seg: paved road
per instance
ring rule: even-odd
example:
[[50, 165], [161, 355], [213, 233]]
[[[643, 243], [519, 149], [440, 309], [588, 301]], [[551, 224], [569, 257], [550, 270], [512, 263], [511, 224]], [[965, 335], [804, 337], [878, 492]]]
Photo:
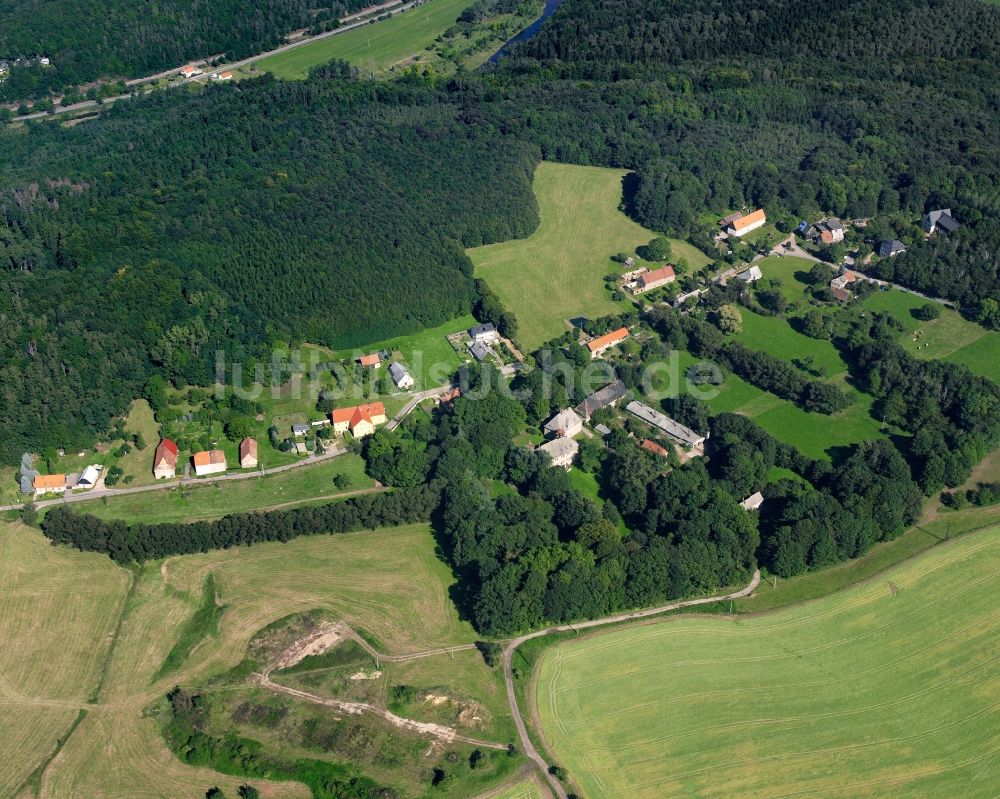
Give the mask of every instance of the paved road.
[[559, 799], [568, 799], [568, 795], [561, 782], [548, 772], [548, 764], [534, 746], [528, 734], [526, 726], [518, 705], [513, 682], [512, 657], [518, 646], [529, 640], [561, 632], [576, 631], [628, 621], [646, 618], [683, 608], [737, 599], [751, 595], [760, 583], [761, 578], [760, 571], [756, 570], [751, 581], [745, 588], [727, 595], [681, 601], [653, 608], [578, 623], [556, 626], [521, 636], [510, 641], [504, 649], [503, 660], [504, 673], [508, 699], [523, 751], [532, 760], [545, 776], [551, 788]]
[[386, 426], [387, 431], [392, 431], [399, 425], [403, 418], [407, 415], [421, 402], [427, 399], [435, 397], [455, 388], [454, 384], [450, 383], [445, 385], [432, 388], [414, 394], [404, 407], [390, 420]]
[[[245, 59], [211, 68], [214, 71], [234, 70], [252, 63], [326, 38], [344, 33], [371, 23], [371, 19], [363, 19], [313, 36], [300, 39]], [[100, 102], [93, 100], [87, 100], [67, 106], [56, 107], [54, 114], [38, 112], [15, 118], [14, 122], [19, 122], [39, 119], [111, 104], [131, 96], [131, 92], [126, 94], [105, 98]], [[128, 87], [137, 88], [153, 80], [171, 77], [180, 73], [183, 65], [157, 74], [125, 81]], [[384, 9], [383, 13], [391, 16], [401, 13], [421, 4], [425, 0], [412, 0], [394, 8], [392, 3], [376, 7], [375, 11]], [[215, 57], [187, 62], [207, 67], [207, 61]], [[200, 80], [202, 76], [188, 79], [174, 85], [181, 85]], [[153, 88], [149, 88], [144, 90], [147, 94]]]

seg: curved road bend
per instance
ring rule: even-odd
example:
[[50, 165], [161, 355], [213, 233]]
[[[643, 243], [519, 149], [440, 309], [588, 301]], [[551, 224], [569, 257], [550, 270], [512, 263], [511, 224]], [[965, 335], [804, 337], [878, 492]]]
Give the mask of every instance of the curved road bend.
[[560, 781], [549, 773], [547, 763], [534, 746], [528, 734], [524, 720], [519, 708], [513, 684], [512, 659], [514, 651], [523, 643], [529, 640], [561, 632], [576, 631], [627, 621], [646, 618], [682, 608], [708, 604], [750, 596], [760, 583], [761, 575], [759, 569], [754, 572], [751, 582], [741, 590], [727, 595], [681, 601], [653, 608], [572, 624], [567, 624], [549, 628], [527, 634], [511, 640], [504, 649], [503, 662], [505, 682], [510, 706], [524, 753], [532, 760], [545, 776], [551, 788], [559, 799], [568, 799], [568, 794]]

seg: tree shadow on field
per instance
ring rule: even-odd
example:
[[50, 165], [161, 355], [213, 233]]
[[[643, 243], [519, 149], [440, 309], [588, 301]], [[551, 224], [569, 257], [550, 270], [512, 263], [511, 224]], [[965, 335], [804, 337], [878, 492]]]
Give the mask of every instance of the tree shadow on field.
[[474, 611], [475, 593], [472, 587], [478, 584], [478, 576], [474, 570], [467, 569], [460, 572], [453, 564], [451, 543], [443, 531], [440, 508], [436, 508], [432, 514], [430, 522], [431, 531], [435, 542], [435, 554], [451, 571], [456, 581], [448, 589], [449, 597], [456, 607], [461, 620], [474, 624]]
[[637, 220], [636, 207], [635, 203], [640, 183], [640, 179], [637, 173], [633, 172], [629, 172], [623, 176], [621, 183], [622, 187], [622, 201], [621, 208], [632, 220]]

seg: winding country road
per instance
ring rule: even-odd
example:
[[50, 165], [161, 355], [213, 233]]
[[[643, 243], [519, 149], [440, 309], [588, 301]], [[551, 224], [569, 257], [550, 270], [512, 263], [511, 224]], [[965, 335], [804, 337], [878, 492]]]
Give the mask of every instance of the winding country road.
[[559, 799], [568, 799], [568, 794], [560, 781], [548, 771], [548, 764], [535, 747], [528, 734], [525, 722], [519, 708], [513, 682], [512, 660], [515, 650], [526, 641], [556, 633], [583, 630], [628, 621], [642, 619], [683, 608], [716, 603], [750, 596], [760, 583], [761, 575], [758, 568], [749, 584], [739, 591], [726, 595], [681, 601], [653, 608], [572, 624], [568, 624], [547, 628], [512, 639], [504, 649], [503, 660], [504, 674], [509, 703], [524, 753], [532, 760], [545, 776], [552, 790]]

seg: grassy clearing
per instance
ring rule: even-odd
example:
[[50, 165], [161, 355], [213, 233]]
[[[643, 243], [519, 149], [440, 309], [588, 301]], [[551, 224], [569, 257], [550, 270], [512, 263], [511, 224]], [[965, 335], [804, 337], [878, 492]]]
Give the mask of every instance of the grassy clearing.
[[[814, 262], [799, 257], [777, 256], [769, 256], [760, 260], [758, 264], [764, 277], [768, 279], [776, 279], [781, 281], [781, 292], [789, 301], [794, 303], [802, 300], [805, 293], [812, 287], [803, 279], [813, 266]], [[831, 268], [831, 279], [834, 274]]]
[[1000, 676], [996, 669], [1000, 623], [993, 598], [1000, 582], [995, 563], [1000, 554], [1000, 527], [940, 547], [858, 587], [776, 613], [736, 619], [680, 617], [562, 644], [546, 652], [538, 676], [538, 712], [549, 743], [588, 797], [759, 796], [806, 792], [829, 797], [871, 795], [939, 797], [994, 795], [1000, 728], [994, 723]]
[[1000, 383], [1000, 333], [988, 330], [963, 318], [957, 311], [945, 308], [938, 319], [926, 322], [915, 319], [911, 311], [926, 304], [928, 300], [900, 291], [892, 290], [873, 294], [863, 302], [866, 308], [890, 313], [904, 324], [906, 329], [900, 338], [900, 343], [908, 352], [922, 359], [940, 359], [968, 366], [975, 373]]
[[306, 78], [311, 68], [334, 59], [346, 60], [368, 74], [379, 74], [394, 65], [422, 54], [434, 39], [454, 24], [459, 15], [468, 5], [467, 0], [429, 0], [426, 4], [381, 21], [326, 38], [255, 62], [258, 70], [272, 73], [282, 79], [298, 80]]
[[637, 246], [648, 242], [655, 234], [634, 222], [619, 210], [622, 197], [622, 180], [626, 173], [620, 170], [574, 166], [544, 162], [538, 166], [533, 185], [540, 209], [540, 226], [529, 238], [480, 247], [467, 251], [476, 268], [476, 276], [484, 278], [518, 320], [521, 342], [526, 353], [563, 332], [569, 319], [581, 316], [596, 317], [621, 311], [626, 305], [613, 302], [604, 284], [604, 276], [621, 270], [610, 258], [618, 252], [633, 252]]
[[[103, 518], [147, 523], [184, 522], [217, 518], [227, 514], [313, 503], [325, 500], [331, 501], [344, 494], [372, 488], [375, 482], [365, 474], [363, 459], [353, 454], [348, 454], [290, 471], [257, 478], [227, 481], [200, 486], [174, 488], [154, 493], [141, 493], [79, 503], [75, 509]], [[337, 487], [333, 481], [342, 474], [348, 481], [344, 488]]]
[[[425, 329], [417, 333], [373, 343], [362, 349], [344, 350], [334, 353], [335, 358], [353, 358], [359, 354], [387, 350], [394, 354], [394, 359], [403, 362], [410, 371], [417, 383], [415, 391], [445, 384], [467, 358], [466, 354], [456, 352], [447, 339], [448, 335], [468, 329], [479, 323], [470, 315], [465, 315], [434, 327]], [[385, 377], [386, 368], [382, 367], [380, 377]], [[395, 391], [390, 382], [388, 390]]]

